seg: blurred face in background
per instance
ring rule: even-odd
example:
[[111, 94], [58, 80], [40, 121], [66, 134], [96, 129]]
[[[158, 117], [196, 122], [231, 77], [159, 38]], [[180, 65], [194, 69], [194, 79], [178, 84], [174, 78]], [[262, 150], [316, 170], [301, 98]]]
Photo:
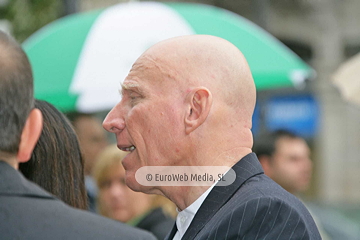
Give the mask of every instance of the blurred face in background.
[[151, 206], [151, 202], [152, 196], [137, 192], [132, 191], [125, 183], [125, 171], [121, 163], [117, 163], [107, 168], [105, 177], [103, 179], [99, 184], [99, 206], [100, 210], [103, 215], [108, 217], [122, 222], [126, 222], [147, 212]]
[[289, 192], [294, 194], [302, 192], [308, 189], [311, 180], [312, 168], [312, 162], [310, 158], [310, 150], [305, 140], [298, 138], [281, 137], [283, 138], [278, 139], [275, 145], [276, 149], [273, 155], [269, 160], [267, 165], [268, 166], [264, 167], [265, 173], [267, 175]]
[[78, 136], [82, 153], [84, 158], [85, 166], [84, 165], [85, 175], [90, 175], [93, 167], [95, 163], [97, 155], [108, 145], [108, 143], [105, 130], [102, 127], [102, 123], [97, 118], [89, 116], [82, 116], [74, 121], [74, 127]]

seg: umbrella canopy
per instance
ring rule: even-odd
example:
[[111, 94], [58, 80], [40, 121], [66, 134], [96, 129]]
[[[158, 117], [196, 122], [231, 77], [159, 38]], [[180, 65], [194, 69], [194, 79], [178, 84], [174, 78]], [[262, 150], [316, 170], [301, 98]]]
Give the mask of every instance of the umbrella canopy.
[[350, 102], [360, 105], [360, 53], [359, 53], [353, 57], [349, 60], [342, 64], [338, 69], [333, 75], [333, 82], [339, 89], [344, 98]]
[[308, 66], [296, 55], [272, 36], [251, 22], [229, 11], [215, 7], [201, 4], [183, 3], [133, 2], [117, 4], [111, 7], [91, 12], [71, 15], [58, 20], [44, 27], [30, 37], [23, 45], [33, 67], [35, 82], [35, 96], [40, 99], [47, 100], [64, 111], [76, 110], [84, 112], [91, 112], [110, 109], [119, 101], [120, 97], [116, 90], [129, 71], [133, 62], [149, 47], [159, 41], [176, 36], [195, 34], [207, 34], [221, 37], [233, 43], [243, 52], [248, 61], [253, 74], [257, 89], [265, 89], [292, 86], [301, 83], [313, 73], [312, 69]]

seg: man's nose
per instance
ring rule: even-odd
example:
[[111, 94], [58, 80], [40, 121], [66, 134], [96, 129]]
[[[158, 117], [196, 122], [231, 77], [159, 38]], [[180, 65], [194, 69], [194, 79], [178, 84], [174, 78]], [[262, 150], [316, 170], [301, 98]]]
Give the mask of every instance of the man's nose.
[[125, 115], [121, 113], [120, 109], [120, 105], [118, 104], [109, 112], [103, 122], [103, 127], [109, 132], [116, 133], [123, 130], [125, 126], [124, 116]]

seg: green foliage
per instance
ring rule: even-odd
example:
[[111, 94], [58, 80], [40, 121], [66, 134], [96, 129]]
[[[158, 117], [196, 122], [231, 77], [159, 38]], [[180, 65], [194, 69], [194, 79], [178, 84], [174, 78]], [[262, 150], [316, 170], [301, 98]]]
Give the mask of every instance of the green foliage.
[[13, 34], [18, 41], [22, 42], [38, 29], [60, 17], [63, 12], [63, 4], [61, 0], [10, 0], [8, 5], [5, 10], [5, 18], [11, 22], [13, 30]]

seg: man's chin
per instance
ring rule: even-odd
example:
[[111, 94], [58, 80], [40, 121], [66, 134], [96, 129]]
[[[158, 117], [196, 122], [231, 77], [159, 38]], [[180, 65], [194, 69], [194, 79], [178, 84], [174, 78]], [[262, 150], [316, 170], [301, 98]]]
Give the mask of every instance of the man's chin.
[[128, 176], [128, 173], [125, 180], [127, 186], [132, 190], [138, 192], [142, 192], [142, 188], [146, 187], [142, 185], [137, 182], [134, 175]]
[[133, 176], [127, 176], [125, 181], [127, 186], [132, 190], [136, 192], [142, 192], [148, 194], [154, 194], [156, 191], [154, 186], [146, 186], [142, 185], [136, 181], [135, 177]]

